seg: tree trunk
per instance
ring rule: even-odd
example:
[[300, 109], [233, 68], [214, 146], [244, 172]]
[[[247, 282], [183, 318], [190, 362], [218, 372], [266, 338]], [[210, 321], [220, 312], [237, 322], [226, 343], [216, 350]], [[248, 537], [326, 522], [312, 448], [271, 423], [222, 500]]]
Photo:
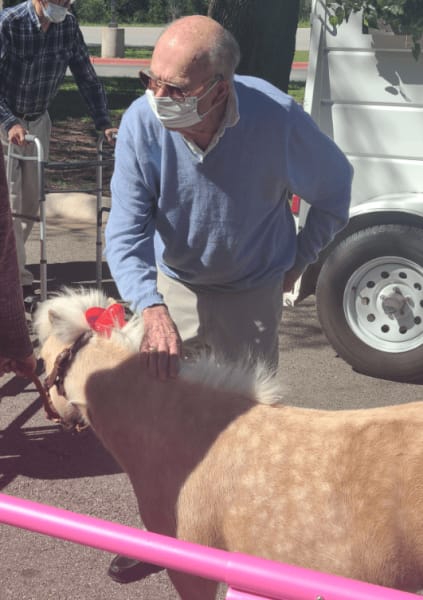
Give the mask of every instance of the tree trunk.
[[300, 0], [210, 0], [208, 15], [216, 20], [232, 33], [239, 43], [242, 57], [237, 73], [261, 77], [286, 92], [288, 88], [290, 73], [295, 50], [296, 32], [298, 21]]

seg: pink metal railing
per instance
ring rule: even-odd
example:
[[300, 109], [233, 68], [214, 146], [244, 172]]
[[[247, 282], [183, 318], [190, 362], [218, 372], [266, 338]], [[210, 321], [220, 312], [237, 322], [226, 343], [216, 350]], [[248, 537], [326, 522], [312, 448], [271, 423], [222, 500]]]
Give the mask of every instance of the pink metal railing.
[[146, 561], [166, 567], [228, 584], [227, 600], [414, 600], [416, 595], [339, 577], [241, 554], [214, 549], [83, 515], [10, 496], [0, 493], [0, 522], [73, 542]]

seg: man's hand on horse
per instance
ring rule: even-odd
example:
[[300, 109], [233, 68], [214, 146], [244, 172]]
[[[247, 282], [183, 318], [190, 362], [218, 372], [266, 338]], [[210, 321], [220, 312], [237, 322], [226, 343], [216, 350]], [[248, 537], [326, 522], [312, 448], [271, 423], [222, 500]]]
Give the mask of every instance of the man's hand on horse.
[[142, 367], [149, 370], [151, 374], [162, 380], [170, 378], [174, 378], [178, 375], [179, 367], [179, 360], [181, 356], [182, 344], [180, 336], [176, 326], [171, 318], [166, 305], [154, 305], [143, 310], [144, 333], [140, 348], [141, 363]]

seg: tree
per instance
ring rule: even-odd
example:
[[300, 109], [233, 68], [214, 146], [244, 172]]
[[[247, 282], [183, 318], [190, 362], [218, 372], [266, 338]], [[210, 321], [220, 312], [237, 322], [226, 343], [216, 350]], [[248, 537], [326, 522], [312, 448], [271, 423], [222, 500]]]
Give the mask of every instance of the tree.
[[208, 0], [168, 0], [168, 10], [169, 16], [172, 20], [180, 17], [184, 15], [199, 14], [206, 14], [208, 6]]
[[290, 73], [295, 50], [296, 32], [298, 21], [300, 0], [210, 0], [208, 14], [232, 33], [239, 43], [241, 51], [241, 60], [237, 73], [257, 76], [266, 79], [282, 90], [286, 92], [288, 88]]
[[97, 22], [104, 23], [110, 20], [111, 15], [110, 8], [110, 2], [104, 2], [104, 0], [91, 0], [88, 2], [77, 2], [72, 8], [77, 16], [78, 19], [84, 22]]
[[347, 21], [351, 13], [363, 10], [363, 24], [365, 28], [371, 27], [376, 28], [387, 26], [391, 28], [394, 33], [401, 34], [410, 35], [412, 39], [413, 45], [412, 52], [417, 61], [421, 51], [421, 41], [423, 33], [423, 0], [329, 0], [328, 5], [331, 12], [330, 23], [335, 26], [341, 24], [344, 20]]

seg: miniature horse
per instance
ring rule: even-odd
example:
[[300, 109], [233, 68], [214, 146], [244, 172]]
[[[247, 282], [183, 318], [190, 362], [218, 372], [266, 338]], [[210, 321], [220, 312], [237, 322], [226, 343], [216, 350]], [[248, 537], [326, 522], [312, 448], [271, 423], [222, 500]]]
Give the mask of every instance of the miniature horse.
[[[89, 421], [98, 437], [129, 476], [138, 500], [141, 518], [148, 530], [231, 551], [236, 551], [413, 592], [423, 587], [423, 403], [360, 410], [330, 411], [297, 408], [280, 404], [281, 394], [276, 383], [264, 370], [220, 365], [206, 357], [182, 364], [179, 378], [162, 382], [141, 369], [137, 355], [142, 333], [141, 321], [135, 316], [125, 324], [110, 319], [105, 331], [98, 327], [73, 356], [60, 386], [51, 388], [52, 403], [65, 421]], [[52, 371], [57, 356], [90, 329], [89, 308], [100, 313], [108, 310], [108, 300], [98, 291], [67, 291], [41, 304], [34, 318], [47, 373]], [[170, 571], [171, 580], [183, 600], [212, 600], [216, 593], [216, 583]]]

